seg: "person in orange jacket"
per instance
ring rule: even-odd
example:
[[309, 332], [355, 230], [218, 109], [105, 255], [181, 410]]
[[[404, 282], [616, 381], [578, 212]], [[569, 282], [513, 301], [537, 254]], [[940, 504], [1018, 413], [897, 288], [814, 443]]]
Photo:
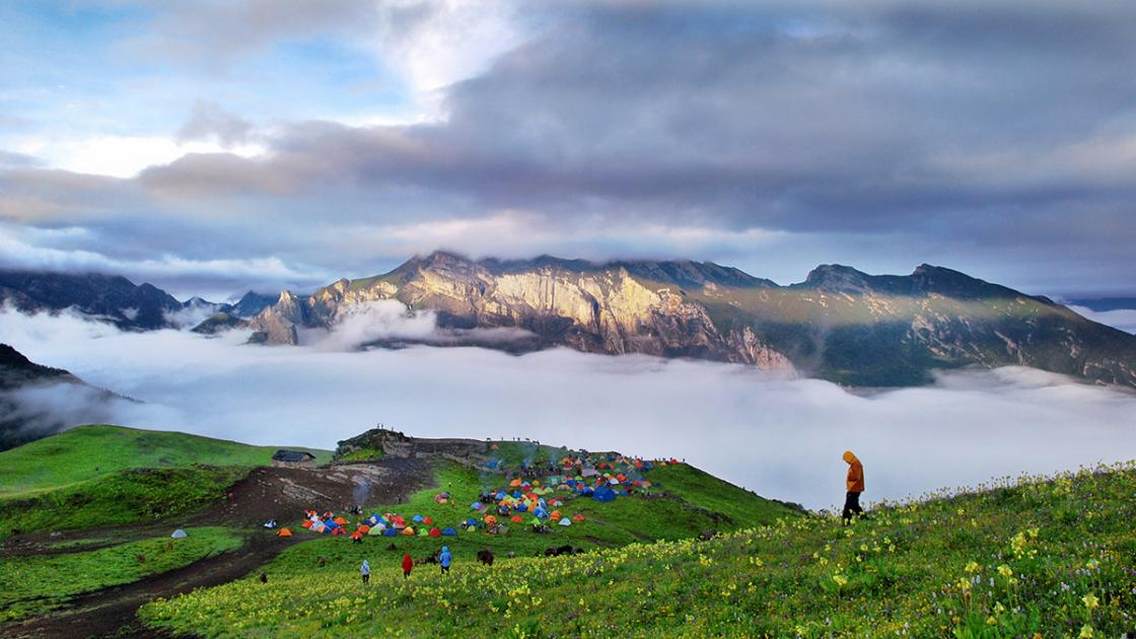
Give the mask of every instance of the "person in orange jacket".
[[413, 559], [409, 553], [406, 553], [402, 559], [402, 567], [404, 574], [404, 578], [409, 578], [414, 565]]
[[863, 513], [859, 500], [861, 493], [865, 490], [864, 473], [862, 464], [852, 451], [845, 451], [842, 458], [849, 466], [846, 481], [846, 499], [842, 513], [842, 517], [846, 525], [850, 522], [853, 514], [862, 517]]

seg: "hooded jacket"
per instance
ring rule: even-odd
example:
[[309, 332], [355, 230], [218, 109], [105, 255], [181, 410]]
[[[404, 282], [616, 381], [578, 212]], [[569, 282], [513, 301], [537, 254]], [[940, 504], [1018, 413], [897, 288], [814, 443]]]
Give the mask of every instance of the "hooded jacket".
[[361, 575], [370, 575], [370, 568], [369, 564], [367, 560], [363, 560], [361, 565], [360, 570]]
[[449, 567], [452, 562], [452, 555], [450, 551], [447, 546], [443, 546], [439, 555], [439, 562], [442, 567]]
[[413, 560], [409, 554], [404, 554], [402, 561], [402, 568], [405, 573], [410, 573], [414, 565]]
[[843, 460], [849, 464], [849, 467], [846, 480], [847, 492], [863, 492], [865, 489], [863, 466], [859, 459], [850, 451], [845, 451], [843, 455]]

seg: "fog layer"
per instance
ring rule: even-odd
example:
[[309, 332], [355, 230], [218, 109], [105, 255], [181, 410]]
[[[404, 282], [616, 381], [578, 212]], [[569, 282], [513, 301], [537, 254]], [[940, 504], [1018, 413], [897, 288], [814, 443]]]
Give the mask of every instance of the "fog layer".
[[1075, 468], [1079, 465], [1136, 458], [1136, 394], [1074, 383], [1063, 377], [1029, 369], [1013, 368], [943, 375], [934, 386], [854, 394], [826, 381], [777, 377], [743, 366], [631, 356], [587, 355], [560, 349], [515, 356], [478, 348], [415, 347], [394, 351], [341, 352], [318, 346], [270, 347], [242, 344], [247, 334], [233, 331], [215, 339], [175, 330], [131, 334], [72, 316], [30, 316], [0, 310], [0, 338], [37, 362], [68, 369], [90, 383], [147, 403], [118, 410], [113, 419], [128, 426], [176, 430], [255, 443], [334, 448], [336, 442], [382, 422], [417, 436], [530, 437], [544, 442], [593, 449], [614, 449], [646, 456], [676, 456], [763, 495], [821, 508], [843, 500], [843, 450], [852, 448], [866, 464], [867, 501], [913, 496], [936, 488], [975, 484], [999, 475]]

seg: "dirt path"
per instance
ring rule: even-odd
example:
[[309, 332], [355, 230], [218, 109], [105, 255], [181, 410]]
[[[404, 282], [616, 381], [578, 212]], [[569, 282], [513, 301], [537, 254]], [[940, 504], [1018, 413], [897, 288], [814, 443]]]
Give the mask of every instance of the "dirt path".
[[72, 637], [76, 638], [105, 637], [127, 638], [142, 637], [162, 637], [162, 634], [142, 627], [136, 618], [136, 612], [141, 605], [157, 597], [169, 597], [201, 587], [215, 586], [245, 576], [273, 558], [291, 544], [275, 537], [258, 531], [239, 549], [201, 560], [182, 568], [145, 578], [139, 581], [77, 596], [70, 603], [67, 609], [42, 617], [0, 628], [0, 636], [13, 638], [34, 637]]
[[[412, 459], [386, 459], [376, 463], [346, 465], [312, 469], [292, 468], [258, 468], [231, 488], [227, 500], [180, 521], [145, 528], [130, 527], [66, 534], [64, 539], [96, 534], [100, 540], [85, 550], [101, 544], [109, 537], [117, 544], [153, 531], [155, 535], [177, 526], [223, 525], [254, 530], [241, 548], [129, 584], [79, 595], [70, 601], [67, 608], [45, 616], [0, 627], [0, 637], [11, 638], [49, 637], [86, 638], [98, 637], [133, 638], [169, 636], [143, 627], [135, 616], [139, 607], [157, 597], [167, 598], [199, 588], [222, 584], [252, 573], [299, 539], [283, 540], [258, 527], [269, 518], [284, 523], [298, 519], [306, 508], [340, 511], [356, 503], [392, 503], [406, 501], [410, 493], [433, 483], [433, 469], [429, 462]], [[59, 542], [59, 538], [28, 539], [6, 545], [2, 553], [10, 561], [21, 556], [59, 553], [46, 542]]]

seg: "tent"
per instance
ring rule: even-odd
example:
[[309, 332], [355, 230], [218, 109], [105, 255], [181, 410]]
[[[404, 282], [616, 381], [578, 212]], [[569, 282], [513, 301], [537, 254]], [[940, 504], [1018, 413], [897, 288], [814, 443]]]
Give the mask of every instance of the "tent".
[[513, 515], [510, 520], [514, 523], [518, 524], [523, 523], [523, 518], [519, 515]]
[[421, 523], [422, 523], [428, 526], [434, 524], [433, 520], [430, 516], [426, 516], [422, 519]]
[[429, 537], [439, 537], [442, 535], [442, 531], [438, 527], [434, 527], [429, 530]]
[[571, 519], [570, 519], [566, 517], [562, 518], [558, 521], [560, 526], [564, 526], [566, 527], [571, 525], [572, 523]]
[[402, 534], [405, 536], [413, 536], [415, 535], [415, 531], [413, 527], [408, 527], [403, 528]]
[[559, 510], [555, 510], [550, 513], [549, 518], [555, 521], [561, 519], [561, 514]]
[[171, 538], [176, 539], [186, 538], [188, 535], [184, 530], [179, 528], [174, 531], [170, 536]]
[[[381, 527], [371, 527], [367, 534], [370, 536], [380, 536], [384, 534], [388, 529]], [[393, 529], [391, 529], [393, 533]]]
[[357, 530], [355, 532], [350, 535], [352, 536], [350, 536], [352, 540], [357, 541], [361, 540], [364, 535], [361, 531]]
[[282, 537], [291, 537], [294, 535], [289, 528], [282, 528], [277, 532], [277, 536]]
[[389, 537], [396, 536], [398, 533], [395, 528], [387, 528], [383, 530], [382, 534]]
[[577, 523], [582, 522], [585, 520], [585, 516], [579, 513], [578, 513], [574, 515], [573, 514], [572, 521], [573, 521]]
[[418, 528], [417, 535], [420, 536], [427, 536], [429, 531], [428, 530], [425, 526]]
[[344, 526], [347, 525], [348, 521], [344, 518], [342, 516], [338, 516], [333, 519], [334, 523], [340, 526]]
[[456, 530], [451, 527], [447, 527], [440, 532], [444, 536], [456, 536], [457, 534]]
[[595, 501], [602, 502], [609, 502], [614, 500], [617, 494], [610, 488], [606, 486], [602, 486], [594, 491], [592, 497]]
[[412, 517], [413, 522], [418, 523], [422, 523], [424, 518], [421, 514], [417, 514]]

